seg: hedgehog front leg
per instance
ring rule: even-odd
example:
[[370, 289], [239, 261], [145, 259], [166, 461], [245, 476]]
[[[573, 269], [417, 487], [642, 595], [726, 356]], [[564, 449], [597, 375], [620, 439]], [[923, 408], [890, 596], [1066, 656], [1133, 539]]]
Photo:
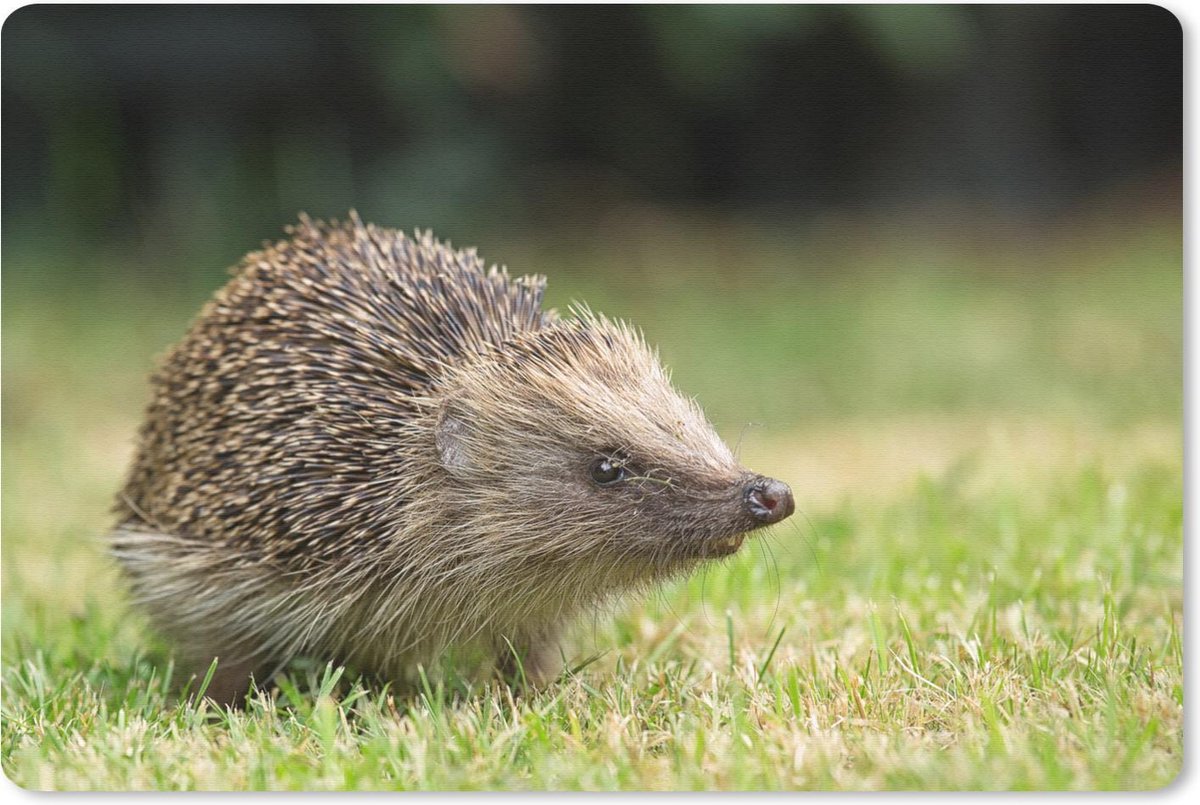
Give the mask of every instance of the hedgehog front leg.
[[563, 665], [558, 626], [553, 626], [536, 630], [509, 638], [500, 638], [497, 646], [499, 671], [506, 678], [523, 682], [534, 688], [544, 687], [554, 681], [562, 671]]
[[[205, 690], [204, 697], [219, 705], [227, 707], [237, 707], [242, 705], [251, 686], [255, 672], [259, 670], [258, 664], [249, 660], [228, 660], [223, 662], [217, 656], [217, 667], [208, 686]], [[197, 683], [203, 680], [211, 664], [211, 659], [206, 663], [196, 664]]]

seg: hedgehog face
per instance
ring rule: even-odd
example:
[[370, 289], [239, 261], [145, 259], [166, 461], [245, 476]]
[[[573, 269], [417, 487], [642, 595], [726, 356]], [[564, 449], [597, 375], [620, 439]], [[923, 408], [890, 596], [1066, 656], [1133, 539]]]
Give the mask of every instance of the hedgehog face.
[[788, 517], [794, 508], [788, 486], [742, 469], [696, 405], [676, 392], [656, 357], [635, 330], [589, 314], [579, 319], [555, 322], [463, 364], [445, 378], [433, 439], [451, 497], [459, 489], [463, 503], [487, 499], [487, 506], [475, 506], [492, 518], [503, 511], [505, 540], [556, 538], [540, 547], [546, 555], [590, 555], [653, 568], [728, 555], [739, 549], [745, 533]]

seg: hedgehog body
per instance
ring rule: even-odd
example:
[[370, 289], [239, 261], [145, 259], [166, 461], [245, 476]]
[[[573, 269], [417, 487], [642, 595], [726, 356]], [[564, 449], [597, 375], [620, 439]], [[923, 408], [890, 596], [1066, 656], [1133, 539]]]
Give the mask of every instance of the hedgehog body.
[[260, 679], [297, 655], [315, 656], [398, 680], [450, 649], [478, 649], [504, 659], [515, 654], [529, 680], [543, 682], [557, 673], [559, 629], [581, 610], [736, 550], [746, 532], [789, 516], [793, 505], [787, 485], [742, 470], [694, 402], [679, 395], [637, 330], [586, 311], [568, 319], [541, 309], [544, 280], [487, 268], [474, 253], [367, 225], [352, 216], [348, 224], [301, 222], [284, 241], [246, 257], [154, 374], [152, 398], [118, 507], [112, 547], [144, 608], [197, 668], [220, 658], [210, 695], [223, 702], [239, 699], [252, 675]]

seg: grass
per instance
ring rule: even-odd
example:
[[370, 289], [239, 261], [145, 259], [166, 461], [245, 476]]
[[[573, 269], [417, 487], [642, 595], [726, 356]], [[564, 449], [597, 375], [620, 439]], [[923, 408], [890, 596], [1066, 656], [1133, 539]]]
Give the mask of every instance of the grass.
[[[922, 244], [899, 237], [854, 248], [743, 232], [673, 244], [650, 274], [651, 237], [576, 248], [570, 263], [551, 246], [514, 245], [510, 263], [551, 272], [560, 307], [574, 295], [643, 323], [686, 390], [696, 393], [748, 465], [792, 482], [803, 513], [730, 561], [577, 627], [569, 655], [576, 670], [549, 691], [516, 696], [507, 688], [435, 673], [415, 692], [384, 689], [337, 669], [298, 662], [239, 712], [189, 704], [169, 648], [129, 606], [100, 542], [144, 399], [149, 358], [178, 335], [198, 302], [107, 280], [76, 291], [16, 279], [6, 259], [3, 476], [3, 769], [16, 784], [41, 789], [1148, 789], [1167, 785], [1182, 768], [1182, 327], [1179, 234], [1169, 228], [1143, 227], [971, 251], [944, 240]], [[741, 274], [721, 274], [722, 247], [750, 255]]]

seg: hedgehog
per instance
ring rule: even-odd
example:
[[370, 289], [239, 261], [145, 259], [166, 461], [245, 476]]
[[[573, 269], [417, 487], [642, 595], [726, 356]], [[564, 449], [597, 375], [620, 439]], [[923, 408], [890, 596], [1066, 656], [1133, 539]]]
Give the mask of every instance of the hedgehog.
[[639, 330], [575, 304], [565, 316], [543, 307], [544, 276], [515, 276], [419, 231], [413, 235], [369, 225], [352, 213], [345, 222], [300, 219], [279, 242], [247, 255], [151, 376], [152, 396], [119, 500], [110, 545], [140, 605], [195, 671], [215, 668], [206, 695], [223, 704], [241, 703], [252, 686], [300, 656], [346, 666], [398, 683], [442, 656], [475, 656], [531, 685], [546, 685], [561, 674], [563, 630], [575, 616], [737, 552], [749, 532], [788, 518], [795, 506], [787, 484], [743, 469], [694, 401], [680, 394]]

